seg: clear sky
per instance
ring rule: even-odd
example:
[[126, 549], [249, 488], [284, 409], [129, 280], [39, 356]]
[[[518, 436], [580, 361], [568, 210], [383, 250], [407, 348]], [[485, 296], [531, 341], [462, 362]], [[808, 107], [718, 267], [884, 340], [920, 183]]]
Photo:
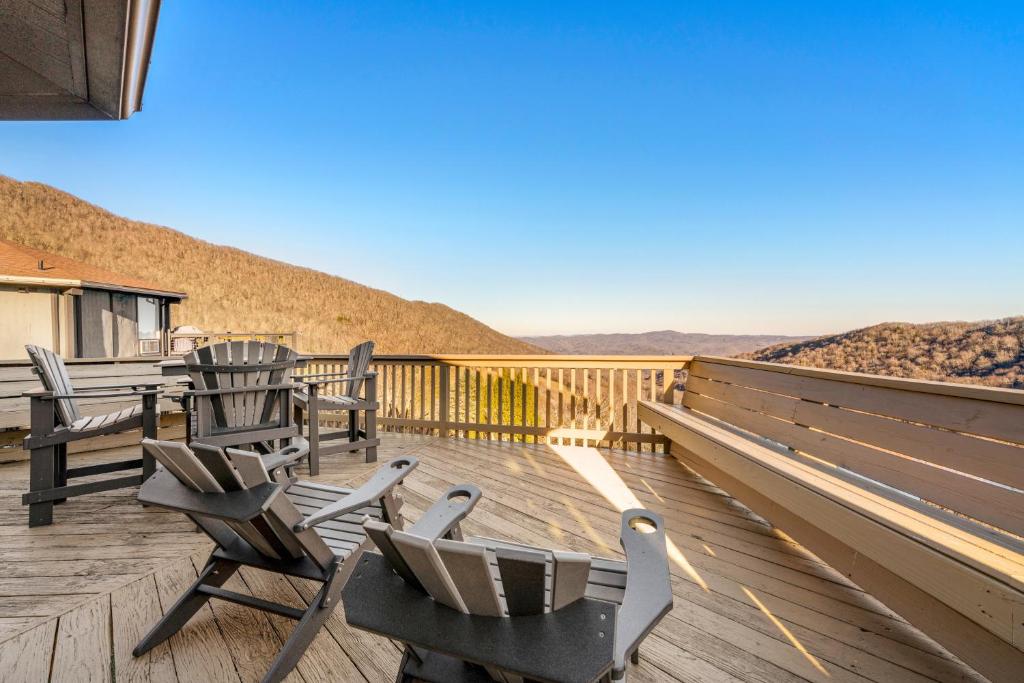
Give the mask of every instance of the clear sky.
[[164, 1], [142, 111], [125, 122], [0, 124], [0, 174], [50, 183], [124, 215], [346, 277], [409, 298], [444, 302], [510, 334], [631, 331], [669, 328], [717, 333], [824, 333], [891, 320], [981, 319], [1024, 313], [1024, 2], [686, 2], [344, 3]]

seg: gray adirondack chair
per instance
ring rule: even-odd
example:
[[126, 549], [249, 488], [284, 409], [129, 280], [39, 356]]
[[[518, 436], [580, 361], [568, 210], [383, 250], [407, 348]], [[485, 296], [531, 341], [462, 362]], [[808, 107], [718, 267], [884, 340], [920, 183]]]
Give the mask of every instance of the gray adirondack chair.
[[[42, 388], [24, 393], [30, 400], [30, 434], [24, 439], [23, 448], [30, 451], [30, 491], [22, 496], [22, 503], [29, 506], [29, 527], [48, 525], [53, 522], [53, 506], [64, 502], [67, 498], [139, 484], [155, 470], [152, 459], [145, 456], [122, 461], [70, 468], [67, 461], [67, 443], [83, 439], [142, 428], [144, 437], [157, 437], [159, 384], [100, 385], [78, 390], [74, 388], [62, 358], [50, 350], [27, 344], [26, 349], [33, 364], [33, 371], [41, 380]], [[138, 404], [107, 414], [84, 417], [80, 412], [78, 399], [109, 398], [138, 399]], [[69, 485], [69, 479], [142, 468], [142, 473]]]
[[[296, 377], [304, 386], [294, 393], [296, 421], [301, 427], [303, 423], [303, 412], [308, 411], [308, 439], [310, 450], [310, 473], [315, 476], [319, 471], [319, 460], [321, 456], [366, 449], [366, 462], [376, 462], [379, 442], [376, 432], [376, 412], [377, 408], [376, 373], [368, 370], [374, 347], [373, 341], [366, 341], [350, 349], [346, 373], [326, 373]], [[319, 423], [321, 412], [347, 412], [347, 430], [324, 434], [320, 433]], [[341, 385], [336, 393], [327, 393], [330, 385]], [[324, 445], [324, 441], [332, 441], [346, 438], [347, 442]], [[364, 427], [359, 427], [359, 412], [364, 414]]]
[[630, 509], [622, 514], [620, 540], [627, 558], [624, 562], [476, 537], [462, 538], [458, 525], [481, 497], [475, 485], [460, 485], [449, 490], [417, 523], [403, 533], [382, 520], [368, 519], [363, 526], [382, 554], [367, 553], [343, 593], [348, 624], [404, 642], [405, 652], [396, 681], [464, 682], [493, 680], [510, 682], [624, 680], [627, 658], [638, 664], [640, 643], [672, 607], [663, 519], [658, 514], [642, 509]]
[[[295, 619], [298, 623], [262, 680], [266, 683], [280, 681], [288, 675], [339, 602], [340, 593], [368, 542], [361, 523], [366, 517], [401, 529], [400, 500], [393, 490], [419, 464], [415, 457], [400, 457], [380, 466], [367, 483], [355, 490], [302, 481], [281, 483], [270, 478], [259, 455], [247, 451], [165, 441], [145, 440], [142, 445], [162, 466], [140, 489], [139, 498], [143, 503], [185, 513], [217, 544], [200, 576], [133, 650], [138, 657], [175, 634], [213, 597]], [[243, 565], [320, 582], [321, 588], [304, 610], [224, 589], [223, 584]]]
[[193, 388], [184, 392], [182, 397], [187, 410], [191, 410], [195, 432], [189, 441], [219, 447], [245, 447], [266, 456], [273, 454], [274, 458], [265, 458], [266, 467], [272, 471], [284, 468], [287, 476], [293, 476], [293, 470], [309, 453], [308, 445], [300, 433], [300, 427], [293, 422], [292, 397], [297, 385], [290, 380], [298, 354], [288, 347], [270, 343], [251, 341], [232, 341], [201, 347], [183, 357]]

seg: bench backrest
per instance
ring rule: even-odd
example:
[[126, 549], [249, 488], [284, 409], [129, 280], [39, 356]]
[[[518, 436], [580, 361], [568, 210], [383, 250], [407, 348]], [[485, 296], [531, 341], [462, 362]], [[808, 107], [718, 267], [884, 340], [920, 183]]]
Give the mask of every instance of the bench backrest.
[[[374, 346], [374, 341], [366, 341], [352, 348], [349, 353], [347, 370], [350, 377], [360, 377], [366, 374], [373, 354]], [[364, 380], [360, 379], [342, 385], [343, 395], [357, 399]], [[375, 397], [370, 397], [372, 401]]]
[[584, 597], [591, 564], [590, 556], [582, 553], [504, 548], [492, 549], [476, 543], [444, 538], [435, 540], [415, 534], [415, 527], [407, 532], [394, 530], [390, 525], [376, 520], [366, 520], [363, 527], [400, 577], [447, 607], [468, 614], [498, 617], [510, 617], [555, 611]]
[[[48, 391], [58, 394], [73, 395], [74, 390], [62, 357], [50, 350], [36, 345], [26, 345], [26, 350], [34, 366], [34, 371], [39, 377], [44, 387]], [[81, 415], [76, 401], [70, 397], [55, 400], [55, 405], [59, 422], [66, 427], [70, 427]]]
[[1024, 392], [945, 383], [917, 381], [720, 358], [698, 357], [692, 362], [685, 385], [684, 405], [774, 442], [945, 508], [1018, 535], [1024, 535]]
[[259, 386], [268, 388], [262, 391], [250, 391], [207, 396], [199, 395], [196, 400], [200, 437], [221, 432], [244, 431], [249, 428], [285, 425], [291, 420], [290, 405], [283, 405], [281, 389], [273, 388], [289, 382], [297, 360], [297, 353], [288, 347], [271, 343], [252, 341], [235, 341], [220, 343], [199, 348], [183, 357], [195, 389], [199, 391]]
[[[171, 475], [186, 489], [207, 494], [227, 494], [273, 483], [258, 455], [232, 449], [227, 450], [196, 443], [190, 447], [178, 442], [145, 439], [142, 446]], [[307, 556], [324, 570], [334, 561], [334, 554], [313, 528], [297, 533], [293, 526], [305, 518], [289, 498], [282, 493], [275, 497], [267, 509], [246, 522], [227, 521], [226, 526], [259, 553], [273, 561], [296, 559]], [[197, 515], [193, 519], [220, 545], [228, 544], [223, 535], [224, 523]], [[165, 475], [159, 471], [154, 477]]]

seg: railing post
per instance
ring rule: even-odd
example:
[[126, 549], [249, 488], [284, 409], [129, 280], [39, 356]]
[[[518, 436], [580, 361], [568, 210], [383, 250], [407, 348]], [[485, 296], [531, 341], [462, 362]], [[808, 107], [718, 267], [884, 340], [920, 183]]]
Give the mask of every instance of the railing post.
[[449, 411], [449, 384], [450, 366], [443, 363], [438, 366], [440, 370], [440, 382], [439, 391], [441, 399], [439, 407], [440, 409], [440, 424], [439, 435], [445, 437], [449, 436], [449, 427], [450, 422]]
[[669, 404], [673, 404], [675, 399], [675, 388], [677, 383], [675, 377], [675, 373], [677, 369], [675, 366], [667, 366], [663, 368], [663, 393], [659, 400], [663, 403]]

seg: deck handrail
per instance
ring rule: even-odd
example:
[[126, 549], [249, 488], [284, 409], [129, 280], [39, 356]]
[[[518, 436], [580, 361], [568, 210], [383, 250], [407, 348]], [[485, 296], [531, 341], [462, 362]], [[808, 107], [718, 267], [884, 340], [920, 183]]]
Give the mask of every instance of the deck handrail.
[[[692, 356], [597, 356], [530, 354], [401, 354], [374, 356], [370, 368], [377, 372], [378, 423], [383, 431], [422, 433], [478, 439], [540, 443], [614, 446], [631, 450], [664, 452], [667, 440], [639, 421], [636, 413], [638, 400], [674, 401], [677, 385]], [[314, 354], [301, 375], [344, 371], [347, 354]]]

